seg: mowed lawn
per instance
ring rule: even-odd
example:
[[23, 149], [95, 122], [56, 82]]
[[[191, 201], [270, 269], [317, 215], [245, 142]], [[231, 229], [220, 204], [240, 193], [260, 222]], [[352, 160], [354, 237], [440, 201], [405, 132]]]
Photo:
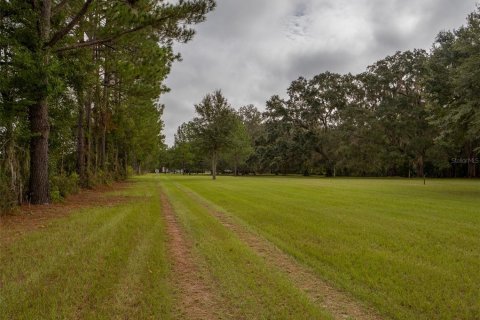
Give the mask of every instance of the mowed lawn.
[[[169, 266], [165, 248], [164, 221], [160, 213], [160, 199], [156, 182], [143, 181], [120, 193], [130, 196], [129, 202], [78, 210], [67, 217], [46, 221], [43, 229], [27, 233], [15, 240], [0, 244], [0, 319], [164, 319], [172, 313], [172, 289], [168, 282]], [[115, 197], [119, 194], [111, 194], [106, 196]]]
[[[259, 255], [235, 230], [214, 214], [220, 213], [261, 239], [267, 239], [298, 263], [369, 310], [374, 310], [385, 318], [402, 319], [479, 319], [480, 312], [480, 180], [428, 180], [425, 186], [421, 180], [393, 179], [365, 179], [282, 177], [219, 177], [217, 182], [206, 176], [149, 175], [134, 178], [129, 188], [119, 190], [107, 196], [125, 198], [111, 204], [77, 210], [65, 217], [45, 221], [43, 228], [24, 232], [14, 238], [0, 241], [0, 319], [187, 319], [198, 311], [207, 311], [219, 319], [332, 319], [331, 310], [320, 301], [313, 300], [285, 270]], [[176, 236], [181, 238], [183, 256], [193, 268], [182, 269], [171, 236], [172, 226], [179, 230]], [[206, 305], [199, 304], [196, 296], [185, 299], [188, 294], [209, 296]], [[181, 277], [184, 270], [195, 270], [195, 277]], [[167, 207], [175, 219], [166, 219]], [[192, 307], [186, 301], [198, 303]], [[171, 205], [165, 207], [165, 198]]]
[[302, 263], [313, 268], [318, 275], [362, 301], [372, 306], [388, 317], [399, 319], [480, 319], [480, 180], [428, 180], [425, 186], [423, 180], [407, 179], [336, 179], [289, 177], [221, 177], [215, 182], [204, 176], [165, 176], [161, 179], [185, 189], [189, 189], [215, 204], [222, 210], [243, 222]]
[[[133, 178], [131, 187], [106, 195], [115, 199], [119, 196], [127, 197], [124, 202], [77, 210], [66, 217], [44, 221], [43, 228], [25, 232], [14, 239], [0, 238], [0, 319], [204, 319], [199, 312], [209, 311], [217, 319], [331, 319], [328, 313], [313, 303], [278, 270], [273, 270], [245, 244], [240, 241], [232, 232], [223, 226], [203, 207], [175, 188], [173, 183], [154, 176]], [[168, 233], [167, 223], [161, 193], [167, 194], [185, 243], [189, 246], [185, 251], [193, 256], [182, 257], [196, 266], [194, 281], [189, 283], [182, 282], [182, 273], [192, 271], [176, 268], [186, 261], [176, 261], [172, 253], [172, 241]], [[207, 293], [214, 301], [207, 301], [207, 305], [189, 305], [185, 303], [185, 294], [194, 294], [190, 301], [197, 303]], [[200, 292], [197, 281], [205, 284], [208, 292]]]

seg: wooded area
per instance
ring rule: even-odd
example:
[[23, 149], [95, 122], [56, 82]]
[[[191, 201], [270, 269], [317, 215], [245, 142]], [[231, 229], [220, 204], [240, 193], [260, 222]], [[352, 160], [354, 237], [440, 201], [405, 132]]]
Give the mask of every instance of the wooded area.
[[128, 173], [149, 171], [161, 166], [191, 172], [211, 169], [214, 178], [217, 170], [234, 173], [317, 174], [331, 176], [480, 177], [480, 9], [469, 15], [466, 24], [456, 30], [439, 33], [430, 51], [418, 50], [399, 52], [374, 63], [364, 73], [343, 75], [325, 72], [310, 79], [300, 78], [292, 82], [285, 97], [275, 95], [268, 101], [264, 113], [252, 105], [235, 110], [219, 90], [208, 95], [196, 106], [197, 118], [179, 127], [173, 148], [166, 148], [161, 130], [163, 106], [158, 103], [159, 96], [168, 90], [163, 83], [173, 63], [181, 58], [172, 49], [172, 43], [189, 41], [195, 32], [188, 26], [202, 22], [215, 5], [213, 0], [180, 1], [172, 3], [144, 0], [29, 1], [14, 0], [1, 2], [0, 47], [0, 201], [2, 211], [22, 202], [41, 204], [60, 199], [82, 187], [88, 187], [127, 177]]
[[[353, 176], [456, 177], [480, 177], [480, 9], [468, 15], [466, 25], [454, 30], [439, 33], [430, 51], [416, 50], [396, 53], [372, 64], [364, 73], [342, 75], [329, 72], [322, 73], [310, 79], [300, 78], [292, 82], [285, 98], [275, 95], [266, 103], [266, 111], [262, 112], [251, 104], [234, 112], [223, 97], [216, 103], [209, 94], [200, 105], [209, 101], [217, 106], [211, 109], [219, 111], [226, 105], [241, 121], [240, 126], [227, 125], [224, 116], [213, 117], [197, 106], [197, 118], [178, 129], [174, 146], [166, 152], [163, 163], [166, 167], [182, 169], [186, 172], [202, 171], [213, 167], [214, 172], [218, 159], [219, 169], [245, 173], [268, 173], [285, 174], [290, 173]], [[222, 147], [215, 147], [214, 137], [230, 140], [222, 143]], [[228, 128], [218, 129], [222, 124]]]
[[214, 8], [214, 0], [181, 1], [174, 3], [145, 0], [71, 0], [31, 0], [1, 1], [0, 44], [0, 200], [2, 209], [27, 201], [37, 205], [62, 197], [80, 187], [87, 187], [126, 177], [129, 170], [140, 171], [158, 164], [160, 151], [163, 147], [162, 124], [161, 118], [163, 106], [158, 103], [159, 95], [168, 90], [163, 84], [173, 62], [181, 57], [172, 50], [173, 41], [186, 42], [195, 34], [190, 25], [203, 21], [206, 14]]

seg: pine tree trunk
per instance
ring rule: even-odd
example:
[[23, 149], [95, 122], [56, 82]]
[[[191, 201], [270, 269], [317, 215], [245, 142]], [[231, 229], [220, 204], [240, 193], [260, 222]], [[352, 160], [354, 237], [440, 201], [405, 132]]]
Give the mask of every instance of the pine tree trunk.
[[[50, 127], [48, 121], [48, 98], [47, 94], [48, 80], [47, 68], [49, 63], [48, 54], [42, 47], [36, 48], [40, 61], [40, 74], [44, 74], [41, 83], [41, 90], [38, 94], [36, 102], [29, 107], [30, 136], [30, 169], [29, 192], [31, 204], [45, 204], [49, 202], [48, 162], [48, 143]], [[46, 43], [49, 39], [50, 31], [51, 7], [51, 0], [43, 0], [41, 5], [38, 26], [39, 37], [42, 43]]]
[[[18, 204], [21, 204], [23, 199], [22, 189], [21, 172], [19, 160], [19, 156], [16, 150], [16, 137], [13, 120], [11, 117], [7, 117], [5, 124], [5, 138], [6, 144], [4, 150], [0, 150], [0, 152], [4, 151], [6, 170], [11, 172], [10, 173], [8, 184], [12, 193], [17, 201]], [[2, 92], [1, 94], [5, 102], [12, 103], [12, 101], [8, 93]], [[0, 160], [0, 171], [2, 168], [2, 163]]]
[[99, 164], [100, 158], [99, 160], [100, 152], [100, 146], [98, 134], [98, 128], [95, 128], [96, 136], [94, 140], [95, 159], [95, 176], [99, 171]]
[[29, 110], [30, 130], [31, 134], [30, 143], [30, 179], [29, 184], [30, 202], [33, 204], [45, 204], [49, 202], [48, 164], [48, 141], [49, 135], [48, 110], [47, 97], [43, 97], [35, 104], [30, 106]]
[[[87, 181], [85, 169], [85, 143], [84, 120], [84, 116], [85, 106], [83, 100], [84, 99], [79, 99], [78, 113], [77, 130], [77, 172], [79, 176], [81, 186], [85, 186]], [[79, 92], [79, 97], [80, 98], [80, 95], [83, 95], [83, 92]]]
[[[104, 66], [105, 70], [103, 86], [103, 103], [101, 103], [101, 123], [102, 127], [101, 128], [102, 132], [101, 141], [101, 168], [105, 173], [107, 170], [107, 159], [106, 148], [107, 140], [106, 142], [107, 124], [107, 114], [109, 106], [109, 97], [110, 91], [109, 89], [111, 74], [108, 69], [108, 64], [106, 60]], [[107, 57], [104, 58], [107, 60]]]
[[102, 130], [101, 145], [101, 169], [105, 172], [106, 172], [107, 166], [106, 144], [106, 126], [104, 122], [103, 124]]
[[85, 183], [88, 187], [90, 184], [91, 162], [91, 108], [91, 104], [89, 100], [86, 104], [85, 102], [86, 125], [86, 137], [85, 141], [86, 149], [86, 170], [85, 174], [86, 178]]
[[13, 125], [11, 121], [6, 122], [6, 140], [7, 144], [5, 148], [6, 152], [5, 157], [6, 155], [6, 163], [10, 172], [10, 177], [9, 185], [12, 192], [15, 196], [18, 202], [21, 203], [22, 194], [18, 191], [21, 184], [19, 181], [19, 176], [20, 176], [18, 163], [17, 156], [15, 150], [15, 138], [13, 129]]

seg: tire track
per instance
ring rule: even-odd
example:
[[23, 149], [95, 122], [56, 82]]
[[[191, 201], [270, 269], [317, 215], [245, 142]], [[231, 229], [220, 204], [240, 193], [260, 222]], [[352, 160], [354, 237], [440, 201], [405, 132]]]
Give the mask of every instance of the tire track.
[[212, 204], [207, 200], [191, 190], [177, 184], [176, 185], [179, 189], [202, 205], [226, 227], [232, 231], [243, 241], [259, 255], [265, 259], [267, 263], [275, 267], [285, 273], [291, 281], [307, 295], [313, 302], [329, 312], [336, 319], [340, 319], [379, 320], [384, 318], [375, 311], [363, 305], [347, 294], [338, 290], [320, 278], [309, 268], [299, 263], [292, 257], [282, 251], [269, 241], [255, 233], [249, 230], [238, 222], [231, 216], [220, 211]]
[[183, 231], [177, 219], [173, 209], [166, 194], [162, 192], [161, 195], [162, 211], [165, 218], [167, 237], [167, 250], [172, 260], [172, 282], [179, 298], [180, 302], [176, 307], [178, 313], [175, 318], [182, 319], [219, 319], [216, 310], [219, 310], [217, 301], [212, 289], [202, 275], [195, 260], [196, 260], [192, 251], [192, 246], [186, 239]]

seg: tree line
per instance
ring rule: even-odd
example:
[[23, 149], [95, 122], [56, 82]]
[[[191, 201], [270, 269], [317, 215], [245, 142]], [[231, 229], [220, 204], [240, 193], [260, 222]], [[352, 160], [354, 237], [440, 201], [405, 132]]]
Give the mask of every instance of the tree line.
[[439, 33], [430, 51], [414, 50], [396, 53], [372, 64], [361, 74], [340, 74], [325, 72], [308, 79], [301, 77], [290, 84], [285, 97], [274, 95], [266, 102], [265, 111], [261, 113], [255, 106], [247, 106], [235, 111], [219, 91], [208, 95], [196, 107], [197, 117], [178, 128], [174, 145], [162, 155], [164, 166], [182, 169], [187, 173], [211, 168], [215, 178], [217, 163], [228, 172], [285, 174], [290, 173], [354, 176], [453, 177], [480, 177], [480, 8], [467, 17], [467, 23], [458, 29]]
[[157, 166], [163, 143], [161, 115], [164, 107], [158, 103], [159, 96], [169, 89], [162, 85], [173, 63], [181, 57], [172, 50], [173, 41], [186, 42], [195, 34], [190, 25], [204, 21], [206, 14], [216, 6], [213, 0], [198, 0], [170, 2], [145, 0], [11, 0], [0, 2], [0, 168], [0, 210], [25, 201], [37, 204], [47, 203], [53, 198], [59, 198], [79, 187], [87, 187], [125, 177], [130, 169], [138, 171]]

